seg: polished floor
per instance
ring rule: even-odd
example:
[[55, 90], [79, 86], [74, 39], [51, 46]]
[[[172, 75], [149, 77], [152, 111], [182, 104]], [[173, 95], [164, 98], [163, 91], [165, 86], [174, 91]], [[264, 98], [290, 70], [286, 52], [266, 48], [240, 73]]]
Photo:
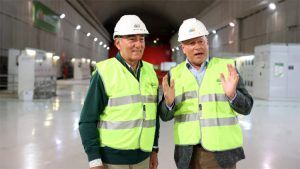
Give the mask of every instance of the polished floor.
[[[0, 169], [81, 169], [88, 168], [88, 164], [86, 156], [82, 147], [78, 129], [78, 122], [80, 113], [88, 86], [88, 81], [60, 81], [57, 90], [57, 97], [51, 99], [28, 101], [23, 102], [16, 99], [10, 99], [0, 98]], [[244, 131], [244, 147], [246, 154], [246, 159], [238, 163], [238, 168], [243, 169], [300, 169], [300, 131], [300, 102], [284, 101], [271, 101], [255, 100], [255, 104], [250, 116], [240, 117], [240, 123]], [[159, 169], [176, 169], [173, 159], [172, 122], [161, 122], [159, 162]]]

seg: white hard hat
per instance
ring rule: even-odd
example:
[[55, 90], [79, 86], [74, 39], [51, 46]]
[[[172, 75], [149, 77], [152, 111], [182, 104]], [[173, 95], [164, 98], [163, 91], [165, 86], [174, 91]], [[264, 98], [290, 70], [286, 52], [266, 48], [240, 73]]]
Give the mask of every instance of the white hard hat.
[[138, 16], [134, 15], [125, 15], [120, 18], [120, 19], [117, 23], [114, 29], [113, 39], [116, 36], [130, 35], [139, 34], [149, 34], [149, 33], [145, 25], [141, 19]]
[[208, 35], [209, 33], [206, 28], [204, 24], [200, 21], [195, 18], [191, 18], [191, 19], [184, 20], [179, 29], [178, 34], [178, 41], [181, 42], [190, 39], [194, 38]]

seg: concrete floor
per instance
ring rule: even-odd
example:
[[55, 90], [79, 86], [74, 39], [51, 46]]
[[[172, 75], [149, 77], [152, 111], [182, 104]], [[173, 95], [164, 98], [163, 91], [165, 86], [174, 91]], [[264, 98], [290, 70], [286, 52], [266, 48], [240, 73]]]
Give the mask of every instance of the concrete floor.
[[[80, 113], [88, 86], [88, 81], [81, 82], [75, 81], [61, 81], [58, 86], [57, 91], [57, 97], [45, 100], [35, 100], [32, 102], [23, 102], [16, 99], [8, 99], [0, 98], [0, 169], [79, 169], [88, 168], [88, 164], [86, 156], [82, 147], [78, 129], [78, 122]], [[238, 163], [238, 168], [245, 169], [300, 169], [300, 163], [299, 133], [300, 125], [300, 102], [283, 101], [269, 101], [255, 100], [255, 104], [250, 116], [240, 117], [240, 123], [244, 131], [244, 147], [246, 155], [246, 159]], [[160, 138], [159, 169], [176, 169], [173, 159], [172, 122], [161, 122]]]

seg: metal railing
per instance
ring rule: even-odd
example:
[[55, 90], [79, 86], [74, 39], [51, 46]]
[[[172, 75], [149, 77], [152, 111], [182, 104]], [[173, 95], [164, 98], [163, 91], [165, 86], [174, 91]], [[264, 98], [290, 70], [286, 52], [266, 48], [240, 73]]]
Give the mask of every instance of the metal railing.
[[18, 78], [17, 80], [18, 76], [15, 74], [0, 74], [0, 91], [7, 93], [17, 93], [18, 87]]
[[34, 88], [34, 99], [45, 99], [50, 98], [56, 95], [56, 78], [53, 76], [37, 76], [35, 77]]
[[[56, 80], [55, 76], [35, 76], [34, 87], [34, 99], [43, 99], [52, 98], [50, 97], [56, 96]], [[15, 96], [18, 92], [18, 75], [14, 74], [0, 74], [0, 95], [3, 96], [11, 96], [11, 94]]]

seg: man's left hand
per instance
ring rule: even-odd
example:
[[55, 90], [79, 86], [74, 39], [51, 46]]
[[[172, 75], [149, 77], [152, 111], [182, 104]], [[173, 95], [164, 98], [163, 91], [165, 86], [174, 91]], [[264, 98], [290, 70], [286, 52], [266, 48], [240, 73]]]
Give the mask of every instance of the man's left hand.
[[157, 169], [158, 163], [158, 161], [157, 152], [155, 152], [153, 151], [150, 156], [149, 169]]
[[228, 69], [228, 76], [227, 80], [222, 72], [221, 74], [221, 78], [222, 86], [227, 97], [231, 100], [233, 99], [236, 93], [236, 88], [239, 80], [239, 76], [235, 68], [230, 64], [227, 65]]

